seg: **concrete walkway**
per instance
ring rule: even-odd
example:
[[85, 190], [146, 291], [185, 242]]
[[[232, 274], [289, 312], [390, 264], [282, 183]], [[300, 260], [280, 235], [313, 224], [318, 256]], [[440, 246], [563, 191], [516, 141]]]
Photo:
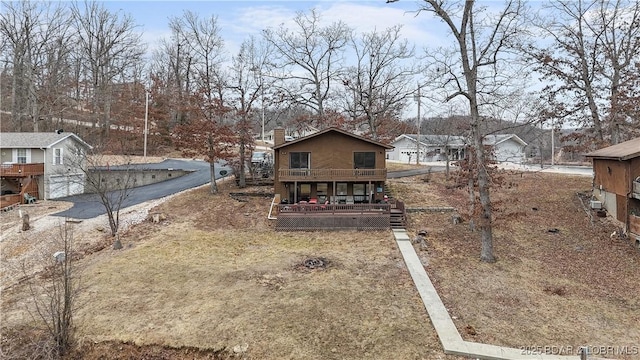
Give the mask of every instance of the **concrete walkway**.
[[445, 354], [458, 355], [481, 359], [497, 359], [501, 360], [522, 359], [531, 360], [535, 359], [554, 360], [580, 359], [579, 355], [570, 356], [539, 354], [529, 353], [525, 350], [464, 341], [457, 330], [447, 310], [441, 300], [427, 274], [405, 230], [401, 229], [394, 229], [393, 232], [399, 249], [403, 256], [406, 265], [419, 293], [444, 350]]

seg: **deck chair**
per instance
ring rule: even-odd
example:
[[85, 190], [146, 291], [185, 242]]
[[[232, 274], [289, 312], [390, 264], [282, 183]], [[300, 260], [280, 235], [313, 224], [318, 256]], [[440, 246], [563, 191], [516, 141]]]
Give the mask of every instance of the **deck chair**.
[[24, 193], [24, 200], [26, 204], [30, 204], [35, 203], [37, 199], [29, 194], [30, 193]]

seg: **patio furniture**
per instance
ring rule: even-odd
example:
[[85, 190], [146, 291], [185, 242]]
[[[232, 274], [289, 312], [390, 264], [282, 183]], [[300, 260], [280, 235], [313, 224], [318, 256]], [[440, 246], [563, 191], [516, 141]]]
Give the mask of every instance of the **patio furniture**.
[[24, 200], [26, 204], [31, 204], [36, 203], [36, 201], [37, 199], [29, 194], [30, 193], [24, 193]]

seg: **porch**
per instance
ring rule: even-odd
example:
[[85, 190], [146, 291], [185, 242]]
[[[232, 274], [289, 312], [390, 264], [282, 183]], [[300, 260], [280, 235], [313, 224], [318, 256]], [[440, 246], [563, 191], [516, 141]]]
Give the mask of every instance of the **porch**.
[[0, 198], [0, 209], [9, 208], [16, 205], [25, 203], [25, 194], [40, 199], [38, 179], [44, 174], [44, 163], [19, 163], [17, 164], [0, 164], [1, 189]]
[[386, 167], [381, 169], [282, 169], [278, 170], [278, 181], [287, 182], [299, 181], [303, 182], [307, 181], [322, 182], [345, 181], [349, 182], [362, 181], [369, 181], [373, 182], [378, 181], [385, 181], [387, 176], [387, 171]]
[[404, 227], [404, 204], [400, 201], [394, 201], [390, 203], [364, 204], [322, 204], [303, 202], [294, 204], [277, 204], [277, 216], [276, 231], [303, 231], [326, 230], [386, 230], [392, 227]]

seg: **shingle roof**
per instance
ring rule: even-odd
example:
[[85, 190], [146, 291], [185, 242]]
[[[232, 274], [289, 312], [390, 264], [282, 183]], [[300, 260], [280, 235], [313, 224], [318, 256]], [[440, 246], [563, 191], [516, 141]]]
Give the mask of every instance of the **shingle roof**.
[[586, 157], [619, 160], [623, 161], [640, 156], [640, 137], [628, 141], [607, 147], [594, 151], [585, 155]]
[[325, 129], [307, 136], [300, 138], [274, 146], [271, 148], [276, 149], [284, 147], [324, 134], [330, 132], [336, 132], [364, 141], [383, 147], [386, 149], [393, 149], [394, 147], [371, 139], [357, 135], [351, 133], [336, 127], [332, 127]]
[[525, 142], [516, 135], [514, 134], [493, 134], [491, 135], [486, 135], [484, 139], [484, 141], [485, 145], [494, 146], [510, 139], [512, 139], [517, 142], [526, 147], [527, 143]]
[[[465, 145], [466, 141], [465, 137], [461, 136], [451, 135], [424, 135], [420, 134], [420, 141], [422, 144], [435, 145]], [[404, 135], [414, 141], [416, 138], [416, 134], [406, 134]]]
[[90, 148], [90, 146], [76, 135], [72, 133], [66, 133], [46, 132], [48, 133], [40, 132], [36, 133], [18, 132], [5, 132], [0, 134], [0, 148], [49, 148], [69, 137], [72, 137], [82, 144]]

